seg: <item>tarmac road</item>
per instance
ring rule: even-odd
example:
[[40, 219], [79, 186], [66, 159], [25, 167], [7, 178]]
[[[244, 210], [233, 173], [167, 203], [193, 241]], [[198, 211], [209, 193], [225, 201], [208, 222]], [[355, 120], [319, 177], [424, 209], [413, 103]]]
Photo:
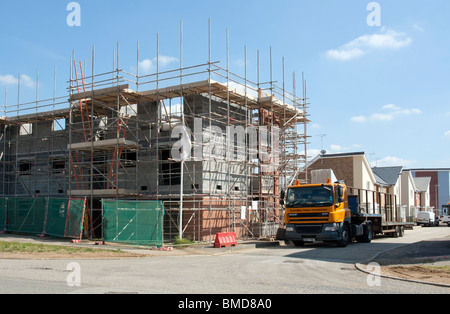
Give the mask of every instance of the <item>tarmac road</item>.
[[[450, 239], [450, 228], [442, 226], [438, 228], [429, 228], [417, 227], [411, 231], [407, 230], [403, 238], [379, 238], [368, 244], [353, 243], [344, 249], [320, 243], [299, 248], [292, 246], [267, 246], [262, 248], [241, 244], [236, 249], [204, 247], [197, 247], [161, 253], [145, 250], [149, 257], [135, 258], [84, 260], [75, 258], [70, 260], [0, 260], [0, 294], [15, 293], [79, 293], [84, 294], [119, 293], [202, 294], [289, 294], [366, 293], [370, 294], [423, 293], [450, 293], [450, 288], [406, 282], [384, 278], [374, 281], [373, 277], [356, 269], [354, 264], [385, 254], [398, 254], [401, 258], [405, 253], [406, 245], [432, 239]], [[80, 268], [80, 286], [68, 286], [74, 282], [73, 269], [66, 270], [68, 263], [76, 262]], [[449, 255], [448, 246], [439, 252], [433, 250], [432, 254]]]

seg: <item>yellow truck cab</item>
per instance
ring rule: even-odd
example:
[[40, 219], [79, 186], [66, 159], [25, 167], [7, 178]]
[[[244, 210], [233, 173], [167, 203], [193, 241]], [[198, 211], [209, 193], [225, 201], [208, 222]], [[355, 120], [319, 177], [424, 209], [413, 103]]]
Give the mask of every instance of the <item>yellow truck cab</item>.
[[345, 184], [342, 182], [331, 183], [331, 179], [328, 179], [326, 184], [317, 184], [301, 185], [297, 184], [288, 188], [286, 194], [285, 213], [286, 235], [286, 240], [291, 241], [296, 245], [302, 245], [306, 242], [325, 241], [331, 241], [336, 242], [338, 246], [346, 246], [350, 240], [351, 230], [351, 212], [348, 206], [348, 198]]

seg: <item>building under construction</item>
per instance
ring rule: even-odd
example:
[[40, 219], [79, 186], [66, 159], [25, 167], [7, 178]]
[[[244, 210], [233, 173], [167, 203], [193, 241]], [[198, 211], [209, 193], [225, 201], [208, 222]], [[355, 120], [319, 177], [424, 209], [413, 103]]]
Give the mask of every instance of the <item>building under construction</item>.
[[[210, 51], [208, 61], [203, 64], [184, 66], [181, 61], [176, 69], [148, 74], [140, 75], [138, 66], [135, 75], [120, 68], [118, 47], [113, 60], [114, 69], [105, 73], [94, 73], [95, 52], [92, 53], [92, 70], [71, 58], [67, 95], [21, 104], [5, 104], [0, 122], [1, 137], [0, 192], [4, 198], [52, 198], [84, 199], [86, 208], [85, 235], [94, 238], [102, 238], [104, 223], [102, 200], [140, 201], [155, 200], [162, 202], [165, 212], [162, 228], [165, 240], [171, 240], [180, 235], [195, 241], [213, 241], [216, 233], [234, 231], [240, 238], [270, 236], [275, 235], [279, 223], [283, 221], [279, 200], [280, 192], [305, 169], [307, 140], [306, 130], [308, 105], [303, 79], [300, 96], [296, 96], [295, 83], [291, 92], [284, 89], [285, 84], [272, 81], [272, 60], [270, 60], [270, 79], [264, 83], [259, 77], [259, 53], [258, 58], [258, 76], [256, 82], [249, 80], [246, 72], [239, 75], [231, 72], [228, 66], [212, 60]], [[138, 45], [136, 64], [140, 62]]]

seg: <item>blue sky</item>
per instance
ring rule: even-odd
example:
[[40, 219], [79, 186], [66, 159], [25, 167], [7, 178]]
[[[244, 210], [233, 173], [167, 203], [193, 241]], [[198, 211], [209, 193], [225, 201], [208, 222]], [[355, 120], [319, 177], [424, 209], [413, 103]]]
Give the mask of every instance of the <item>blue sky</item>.
[[212, 26], [212, 59], [221, 61], [222, 67], [226, 59], [226, 29], [229, 33], [230, 70], [243, 75], [244, 45], [247, 46], [249, 79], [256, 81], [256, 55], [259, 48], [261, 61], [261, 81], [269, 81], [269, 53], [272, 46], [274, 80], [282, 82], [281, 61], [285, 58], [286, 86], [292, 86], [292, 73], [296, 70], [298, 83], [303, 71], [307, 80], [307, 90], [310, 101], [310, 152], [313, 156], [323, 148], [329, 153], [365, 151], [373, 165], [383, 166], [398, 165], [409, 167], [450, 167], [450, 22], [448, 18], [450, 2], [446, 0], [422, 1], [407, 0], [377, 1], [381, 9], [381, 26], [369, 26], [367, 22], [369, 0], [302, 0], [256, 1], [252, 0], [206, 1], [202, 0], [182, 1], [126, 1], [80, 0], [81, 27], [69, 27], [65, 21], [69, 13], [66, 8], [70, 1], [16, 1], [2, 2], [0, 24], [0, 105], [4, 106], [6, 89], [8, 106], [17, 103], [17, 76], [21, 74], [20, 102], [33, 101], [36, 97], [37, 70], [39, 73], [39, 98], [50, 98], [53, 94], [53, 73], [56, 66], [58, 96], [65, 95], [72, 52], [90, 68], [91, 52], [95, 44], [96, 72], [111, 71], [113, 52], [119, 42], [121, 68], [131, 72], [136, 70], [136, 47], [139, 40], [141, 71], [154, 71], [156, 51], [156, 34], [159, 33], [161, 68], [178, 68], [180, 51], [180, 21], [183, 20], [183, 64], [187, 66], [206, 62], [208, 58], [208, 18]]

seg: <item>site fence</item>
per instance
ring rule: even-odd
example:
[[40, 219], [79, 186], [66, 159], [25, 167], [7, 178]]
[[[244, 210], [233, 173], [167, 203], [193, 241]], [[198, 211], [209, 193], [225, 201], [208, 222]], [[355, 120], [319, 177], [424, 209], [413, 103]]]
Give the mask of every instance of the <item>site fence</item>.
[[0, 231], [23, 234], [34, 235], [44, 235], [59, 238], [81, 238], [83, 234], [83, 227], [86, 205], [85, 199], [65, 198], [58, 199], [56, 198], [0, 198]]
[[163, 226], [164, 208], [161, 201], [144, 201], [108, 200], [102, 199], [103, 213], [103, 236], [105, 241], [144, 245], [149, 245], [162, 246], [164, 241], [163, 236]]

